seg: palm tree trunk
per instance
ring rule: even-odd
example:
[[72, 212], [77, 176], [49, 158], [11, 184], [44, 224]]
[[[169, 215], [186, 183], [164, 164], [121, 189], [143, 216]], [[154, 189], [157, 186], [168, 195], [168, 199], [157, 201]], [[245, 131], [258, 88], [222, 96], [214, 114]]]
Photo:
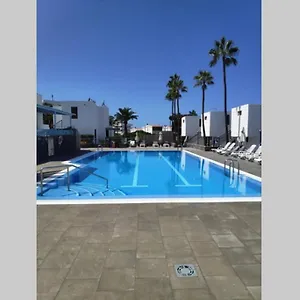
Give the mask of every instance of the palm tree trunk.
[[178, 139], [178, 144], [180, 141], [180, 134], [181, 136], [180, 131], [180, 123], [181, 121], [180, 116], [179, 101], [179, 97], [176, 102], [177, 102], [177, 119], [176, 117], [177, 123], [176, 121], [177, 125], [177, 129]]
[[127, 121], [125, 121], [124, 124], [124, 135], [127, 139], [128, 134]]
[[226, 70], [225, 59], [223, 56], [223, 74], [224, 92], [224, 109], [225, 125], [225, 129], [226, 143], [229, 142], [229, 136], [227, 120], [227, 91], [226, 74]]
[[203, 132], [204, 144], [206, 147], [206, 135], [205, 128], [204, 115], [204, 111], [205, 95], [205, 90], [202, 86], [202, 124]]
[[179, 103], [179, 99], [180, 98], [176, 99], [177, 107], [177, 114], [179, 115], [180, 114]]

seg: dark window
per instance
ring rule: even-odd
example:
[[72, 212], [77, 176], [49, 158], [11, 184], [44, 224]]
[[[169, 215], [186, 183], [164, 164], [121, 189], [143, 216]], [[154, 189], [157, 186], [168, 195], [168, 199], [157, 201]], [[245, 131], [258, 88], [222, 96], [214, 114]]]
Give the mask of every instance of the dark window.
[[242, 111], [240, 109], [238, 112], [239, 117], [240, 116], [242, 115]]
[[72, 119], [78, 119], [78, 107], [71, 107]]
[[204, 120], [207, 120], [207, 116], [206, 117], [205, 115]]
[[226, 121], [227, 125], [230, 125], [230, 115], [227, 115], [227, 123]]
[[182, 122], [184, 123], [185, 121], [183, 118]]
[[199, 127], [201, 127], [201, 119], [199, 119]]

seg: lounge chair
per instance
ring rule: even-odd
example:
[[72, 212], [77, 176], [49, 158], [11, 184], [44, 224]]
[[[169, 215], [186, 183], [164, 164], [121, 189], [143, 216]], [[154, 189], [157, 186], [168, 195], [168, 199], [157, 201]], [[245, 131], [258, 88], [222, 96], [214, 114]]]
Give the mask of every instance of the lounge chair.
[[237, 154], [242, 152], [245, 151], [245, 146], [241, 146], [239, 149], [235, 150], [230, 153], [229, 152], [229, 156], [236, 156]]
[[231, 150], [228, 149], [221, 152], [221, 154], [226, 155], [224, 156], [229, 156], [231, 153], [236, 152], [240, 150], [241, 150], [241, 146], [239, 145], [236, 146]]
[[248, 160], [250, 161], [254, 161], [254, 159], [259, 158], [261, 156], [262, 150], [262, 146], [259, 146], [255, 152], [255, 153], [245, 155], [243, 158]]
[[143, 141], [140, 143], [140, 147], [144, 147], [145, 149], [146, 145], [145, 141]]
[[235, 155], [231, 155], [233, 156], [241, 158], [246, 155], [253, 153], [254, 149], [255, 151], [256, 145], [254, 144], [250, 146], [247, 150], [243, 151], [238, 151]]
[[132, 147], [135, 147], [136, 146], [136, 142], [133, 140], [131, 140], [129, 144], [131, 148]]
[[167, 141], [163, 143], [163, 147], [165, 147], [169, 148], [170, 146], [170, 145]]
[[225, 153], [227, 152], [225, 151], [230, 151], [231, 152], [235, 146], [235, 143], [232, 143], [227, 149], [217, 152], [218, 153], [222, 155]]
[[254, 162], [256, 162], [260, 164], [261, 166], [262, 160], [262, 156], [260, 155], [259, 157], [254, 159]]
[[159, 145], [157, 141], [154, 141], [152, 145], [152, 147], [159, 147]]
[[218, 149], [212, 149], [213, 152], [217, 152], [223, 150], [225, 150], [230, 146], [231, 142], [228, 142], [223, 148], [222, 146], [217, 148]]

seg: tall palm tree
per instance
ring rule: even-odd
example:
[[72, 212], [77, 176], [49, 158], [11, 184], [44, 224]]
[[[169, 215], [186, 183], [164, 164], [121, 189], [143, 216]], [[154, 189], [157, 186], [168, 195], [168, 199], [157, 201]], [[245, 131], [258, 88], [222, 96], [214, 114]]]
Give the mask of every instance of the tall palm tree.
[[206, 145], [206, 136], [204, 120], [204, 116], [205, 98], [205, 92], [208, 86], [208, 85], [212, 85], [214, 84], [213, 79], [214, 79], [210, 72], [203, 70], [201, 71], [199, 71], [197, 75], [193, 77], [196, 82], [195, 81], [194, 87], [201, 87], [202, 89], [202, 126], [204, 141], [204, 145]]
[[136, 115], [136, 113], [130, 108], [127, 107], [123, 108], [119, 108], [118, 112], [115, 115], [115, 119], [124, 125], [124, 136], [127, 137], [128, 135], [128, 122], [131, 120], [138, 119], [138, 115]]
[[175, 98], [175, 100], [177, 108], [177, 113], [179, 116], [180, 112], [179, 100], [182, 96], [182, 93], [184, 93], [188, 91], [188, 88], [184, 85], [184, 81], [181, 79], [179, 75], [175, 73], [174, 75], [170, 76], [167, 86]]
[[189, 112], [189, 116], [198, 116], [197, 112], [194, 110], [190, 111]]
[[235, 46], [233, 41], [232, 40], [228, 40], [227, 41], [225, 37], [221, 37], [220, 41], [215, 41], [215, 43], [214, 48], [213, 48], [209, 51], [209, 55], [213, 57], [209, 65], [212, 67], [216, 65], [219, 60], [223, 61], [222, 62], [223, 77], [224, 89], [224, 110], [225, 124], [226, 142], [230, 141], [229, 140], [229, 136], [227, 118], [227, 93], [226, 72], [226, 68], [230, 66], [230, 65], [234, 65], [236, 66], [238, 62], [235, 56], [237, 56], [239, 52], [239, 48]]

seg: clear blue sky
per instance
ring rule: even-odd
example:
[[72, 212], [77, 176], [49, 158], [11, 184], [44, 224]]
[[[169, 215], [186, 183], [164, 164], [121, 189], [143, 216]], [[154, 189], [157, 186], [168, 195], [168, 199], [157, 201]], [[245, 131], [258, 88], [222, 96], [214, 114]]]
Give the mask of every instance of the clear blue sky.
[[201, 113], [201, 90], [193, 88], [193, 76], [201, 69], [210, 70], [215, 78], [215, 86], [207, 90], [206, 103], [207, 110], [223, 110], [223, 89], [221, 64], [211, 69], [208, 65], [210, 59], [208, 52], [213, 46], [214, 41], [224, 35], [228, 39], [232, 39], [240, 49], [239, 66], [228, 68], [228, 108], [247, 103], [261, 103], [261, 1], [221, 0], [108, 0], [37, 0], [37, 77], [38, 91], [48, 100], [53, 93], [55, 100], [86, 100], [90, 97], [101, 104], [104, 99], [110, 110], [110, 114], [114, 114], [119, 107], [130, 107], [139, 114], [139, 120], [134, 122], [137, 127], [146, 124], [168, 124], [171, 107], [170, 103], [164, 99], [167, 90], [166, 86], [169, 76], [177, 72], [189, 88], [189, 92], [183, 95], [181, 102], [181, 114], [193, 109]]

